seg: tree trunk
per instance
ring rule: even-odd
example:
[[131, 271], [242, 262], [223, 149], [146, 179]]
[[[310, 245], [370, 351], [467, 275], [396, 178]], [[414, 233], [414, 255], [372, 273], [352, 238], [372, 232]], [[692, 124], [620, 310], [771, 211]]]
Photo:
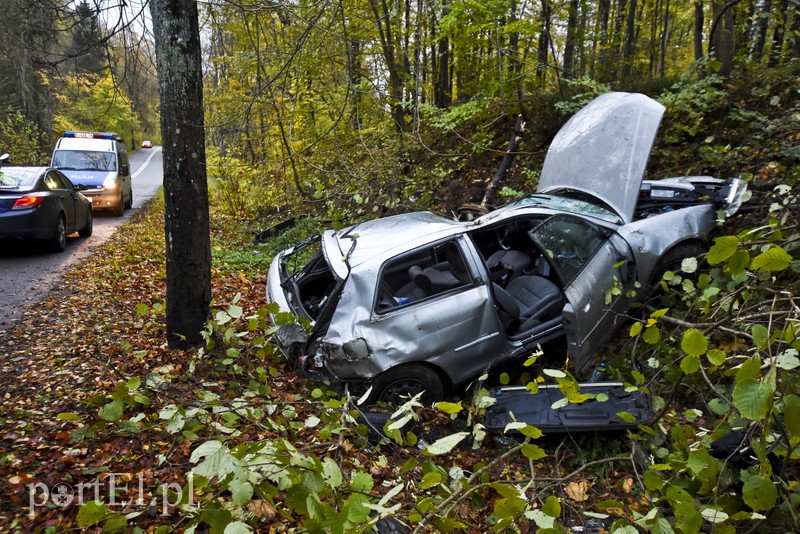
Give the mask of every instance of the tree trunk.
[[669, 13], [670, 5], [668, 0], [667, 0], [665, 8], [662, 37], [661, 41], [658, 76], [664, 79], [666, 71], [666, 59], [670, 33], [670, 11]]
[[206, 172], [201, 48], [197, 5], [195, 0], [150, 0], [157, 60], [161, 127], [164, 155], [163, 165], [164, 175], [166, 257], [166, 318], [168, 347], [185, 348], [202, 343], [201, 333], [208, 318], [211, 295], [211, 262], [208, 196]]
[[792, 50], [792, 55], [795, 59], [800, 58], [800, 7], [796, 6], [793, 9], [793, 16], [792, 31], [794, 36]]
[[595, 59], [595, 78], [602, 83], [608, 79], [608, 66], [610, 58], [609, 35], [609, 22], [611, 7], [611, 0], [600, 0], [598, 3], [598, 21], [600, 41], [599, 44], [599, 55]]
[[788, 14], [787, 4], [786, 0], [778, 0], [776, 8], [777, 18], [773, 32], [772, 44], [769, 59], [769, 66], [774, 67], [781, 63], [781, 59], [784, 40], [785, 29], [787, 22]]
[[695, 60], [700, 60], [704, 54], [703, 39], [704, 17], [704, 9], [702, 0], [695, 0], [694, 5], [694, 52]]
[[623, 65], [622, 76], [623, 80], [627, 80], [631, 77], [633, 65], [632, 66], [636, 43], [635, 34], [636, 28], [635, 24], [637, 5], [637, 0], [630, 0], [627, 13], [625, 39], [623, 49]]
[[537, 58], [537, 76], [543, 84], [546, 80], [548, 51], [550, 40], [551, 11], [548, 0], [541, 0], [542, 10], [542, 25], [539, 36]]
[[[396, 39], [393, 26], [398, 14], [388, 6], [385, 0], [370, 0], [370, 6], [379, 35], [384, 59], [389, 79], [389, 98], [396, 131], [400, 133], [406, 131], [406, 111], [403, 105], [403, 88], [407, 71], [403, 71], [403, 66], [408, 64], [408, 59], [400, 48], [399, 43], [400, 39]], [[401, 57], [396, 57], [399, 52]]]
[[[521, 114], [526, 122], [528, 119], [528, 114], [525, 103], [522, 71], [523, 67], [523, 62], [520, 57], [519, 42], [519, 33], [515, 30], [510, 34], [509, 39], [510, 59], [511, 69], [515, 85], [517, 101]], [[510, 4], [510, 16], [512, 26], [516, 26], [517, 19], [517, 7], [516, 0], [512, 0]]]
[[771, 0], [758, 0], [755, 5], [750, 30], [750, 37], [751, 45], [749, 53], [750, 58], [756, 61], [762, 60], [764, 46], [765, 46], [769, 20], [768, 18], [771, 8]]
[[730, 75], [733, 67], [733, 59], [735, 52], [734, 31], [735, 33], [733, 8], [740, 0], [734, 0], [722, 5], [718, 0], [714, 0], [712, 7], [714, 18], [709, 39], [710, 45], [710, 49], [721, 63], [720, 74], [726, 77]]
[[578, 28], [578, 14], [579, 0], [570, 0], [568, 10], [567, 27], [567, 31], [565, 43], [563, 65], [563, 77], [567, 79], [575, 78], [574, 67], [574, 62]]

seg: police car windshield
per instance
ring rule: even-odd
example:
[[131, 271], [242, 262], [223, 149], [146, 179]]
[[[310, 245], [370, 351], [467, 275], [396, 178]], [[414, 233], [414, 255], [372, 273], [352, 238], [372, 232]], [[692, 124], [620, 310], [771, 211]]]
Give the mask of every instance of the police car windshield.
[[55, 152], [53, 159], [53, 167], [61, 169], [70, 170], [105, 171], [117, 171], [117, 166], [115, 154], [110, 152], [88, 151], [60, 150]]

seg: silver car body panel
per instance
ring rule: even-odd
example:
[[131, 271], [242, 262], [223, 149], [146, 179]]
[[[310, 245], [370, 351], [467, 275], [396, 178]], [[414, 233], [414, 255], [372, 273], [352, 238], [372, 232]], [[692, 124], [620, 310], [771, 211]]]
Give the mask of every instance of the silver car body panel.
[[601, 95], [575, 114], [560, 130], [549, 147], [541, 174], [537, 192], [548, 193], [567, 188], [580, 191], [591, 195], [606, 203], [627, 223], [633, 220], [644, 172], [665, 107], [642, 94], [613, 92]]

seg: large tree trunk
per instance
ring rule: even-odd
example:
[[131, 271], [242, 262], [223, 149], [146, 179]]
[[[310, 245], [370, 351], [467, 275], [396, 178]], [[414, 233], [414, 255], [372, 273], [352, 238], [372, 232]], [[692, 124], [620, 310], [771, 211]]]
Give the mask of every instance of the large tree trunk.
[[166, 255], [166, 316], [168, 345], [172, 348], [185, 348], [202, 342], [201, 332], [208, 317], [211, 297], [211, 264], [208, 195], [206, 172], [201, 50], [197, 5], [195, 0], [150, 0], [157, 59], [161, 126], [164, 154], [163, 166], [164, 179]]

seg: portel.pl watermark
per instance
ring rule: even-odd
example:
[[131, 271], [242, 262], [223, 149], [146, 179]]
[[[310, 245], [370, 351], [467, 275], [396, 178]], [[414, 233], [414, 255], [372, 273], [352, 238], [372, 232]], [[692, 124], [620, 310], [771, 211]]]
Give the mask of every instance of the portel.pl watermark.
[[27, 485], [29, 497], [29, 518], [33, 519], [36, 514], [36, 509], [42, 507], [53, 507], [66, 508], [73, 505], [80, 506], [89, 501], [98, 501], [103, 503], [109, 508], [127, 508], [160, 507], [162, 515], [169, 515], [169, 508], [176, 506], [193, 506], [193, 477], [189, 475], [187, 483], [184, 487], [176, 482], [160, 484], [152, 495], [145, 492], [144, 473], [105, 473], [102, 478], [98, 477], [86, 482], [82, 482], [72, 485], [65, 482], [59, 482], [51, 486], [41, 482], [34, 482]]

